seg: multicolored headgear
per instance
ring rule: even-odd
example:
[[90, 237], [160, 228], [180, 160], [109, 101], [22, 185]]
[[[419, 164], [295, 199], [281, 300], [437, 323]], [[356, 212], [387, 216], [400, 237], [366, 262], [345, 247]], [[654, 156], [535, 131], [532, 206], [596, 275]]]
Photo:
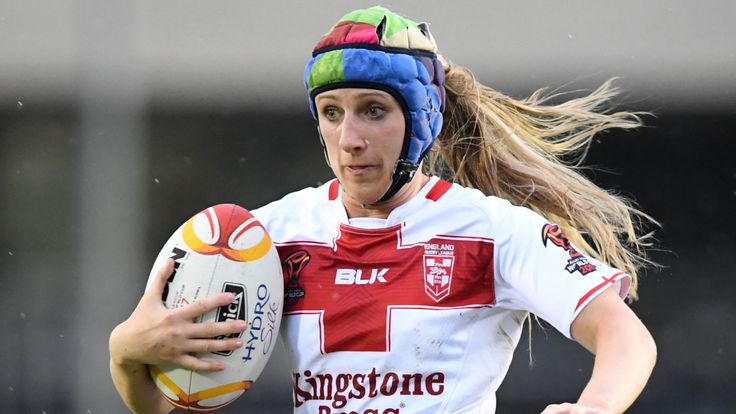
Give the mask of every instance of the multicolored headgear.
[[393, 172], [392, 185], [380, 201], [387, 200], [412, 178], [424, 156], [428, 151], [442, 127], [445, 96], [443, 66], [437, 58], [437, 46], [425, 23], [418, 23], [398, 15], [383, 7], [373, 7], [348, 13], [318, 42], [305, 69], [304, 80], [309, 97], [311, 111], [316, 120], [315, 96], [324, 91], [339, 88], [369, 88], [382, 90], [392, 95], [401, 105], [404, 112], [406, 129], [402, 151]]

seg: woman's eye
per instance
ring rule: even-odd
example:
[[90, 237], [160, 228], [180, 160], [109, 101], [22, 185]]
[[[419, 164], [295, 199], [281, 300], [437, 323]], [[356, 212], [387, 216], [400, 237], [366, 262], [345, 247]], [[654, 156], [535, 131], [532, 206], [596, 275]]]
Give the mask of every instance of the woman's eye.
[[338, 111], [334, 108], [328, 107], [323, 110], [323, 113], [325, 117], [329, 120], [335, 120], [339, 116]]
[[382, 116], [385, 112], [385, 111], [382, 107], [373, 105], [375, 106], [373, 106], [369, 107], [368, 112], [370, 116], [376, 118]]

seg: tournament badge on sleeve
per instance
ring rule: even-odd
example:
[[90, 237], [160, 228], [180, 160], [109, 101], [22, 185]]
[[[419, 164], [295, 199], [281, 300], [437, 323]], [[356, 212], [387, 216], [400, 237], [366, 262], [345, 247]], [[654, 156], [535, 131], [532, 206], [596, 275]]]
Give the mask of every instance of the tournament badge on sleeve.
[[543, 244], [546, 248], [548, 239], [553, 244], [565, 250], [569, 255], [569, 259], [565, 269], [570, 273], [578, 272], [584, 276], [596, 270], [596, 266], [590, 262], [588, 258], [580, 252], [573, 246], [568, 238], [562, 231], [559, 225], [547, 224], [543, 226], [542, 233], [542, 238]]

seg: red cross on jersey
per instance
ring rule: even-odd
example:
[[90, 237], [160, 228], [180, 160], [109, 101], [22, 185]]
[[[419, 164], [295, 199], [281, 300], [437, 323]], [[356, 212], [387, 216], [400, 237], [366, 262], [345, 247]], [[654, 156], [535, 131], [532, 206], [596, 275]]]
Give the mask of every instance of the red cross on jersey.
[[321, 346], [324, 352], [349, 351], [389, 351], [391, 347], [391, 333], [389, 327], [392, 308], [480, 306], [493, 304], [492, 274], [493, 270], [493, 248], [490, 240], [467, 240], [435, 237], [424, 242], [406, 246], [401, 244], [402, 225], [381, 229], [362, 229], [342, 224], [334, 246], [306, 246], [299, 244], [286, 244], [279, 247], [280, 257], [287, 257], [297, 251], [303, 251], [311, 258], [299, 276], [299, 285], [304, 293], [303, 297], [284, 310], [289, 314], [318, 313], [322, 314], [323, 340]]

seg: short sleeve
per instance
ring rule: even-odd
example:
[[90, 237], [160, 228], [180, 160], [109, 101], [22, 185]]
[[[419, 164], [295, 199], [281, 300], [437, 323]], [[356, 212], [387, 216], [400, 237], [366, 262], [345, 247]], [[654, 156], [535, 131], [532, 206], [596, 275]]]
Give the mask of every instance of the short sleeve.
[[502, 237], [496, 238], [496, 284], [497, 306], [529, 311], [548, 322], [567, 337], [571, 337], [570, 326], [578, 314], [590, 301], [607, 288], [613, 287], [622, 298], [626, 296], [630, 285], [630, 276], [584, 254], [581, 250], [573, 245], [557, 225], [547, 222], [541, 215], [522, 207], [510, 207], [502, 220], [498, 220], [496, 232]]

